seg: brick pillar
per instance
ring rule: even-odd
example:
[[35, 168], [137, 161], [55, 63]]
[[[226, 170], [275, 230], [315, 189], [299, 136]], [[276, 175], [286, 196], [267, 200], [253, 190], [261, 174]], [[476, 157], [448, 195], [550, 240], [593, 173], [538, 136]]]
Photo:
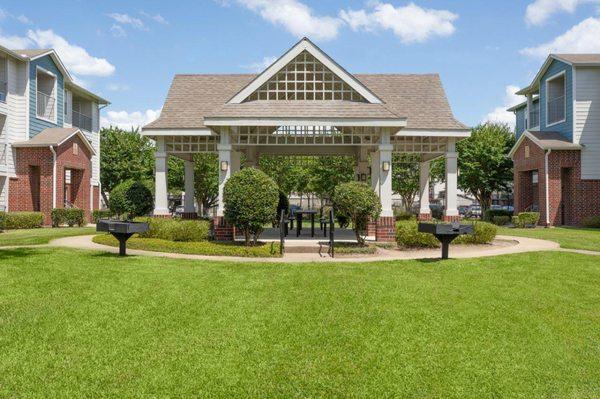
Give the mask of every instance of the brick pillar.
[[377, 226], [377, 222], [369, 218], [369, 220], [367, 224], [367, 236], [371, 237], [375, 237], [376, 236]]
[[460, 222], [461, 218], [461, 216], [459, 215], [444, 215], [443, 217], [443, 221], [446, 222]]
[[215, 216], [211, 221], [211, 227], [213, 231], [215, 240], [218, 241], [234, 241], [235, 235], [235, 227], [228, 223], [223, 216]]
[[198, 216], [196, 212], [186, 212], [182, 213], [182, 219], [187, 220], [193, 220], [198, 219]]
[[376, 242], [395, 242], [395, 217], [391, 216], [384, 216], [377, 219], [376, 234]]
[[418, 221], [427, 222], [425, 221], [430, 221], [433, 219], [431, 213], [420, 213], [418, 216]]

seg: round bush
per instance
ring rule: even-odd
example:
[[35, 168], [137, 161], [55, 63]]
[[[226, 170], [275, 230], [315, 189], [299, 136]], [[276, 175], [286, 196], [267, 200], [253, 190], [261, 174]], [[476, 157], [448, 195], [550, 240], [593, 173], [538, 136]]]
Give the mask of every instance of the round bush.
[[377, 219], [381, 212], [381, 204], [379, 198], [371, 187], [364, 183], [358, 182], [347, 182], [339, 185], [335, 188], [333, 198], [334, 208], [335, 214], [345, 215], [352, 223], [358, 244], [364, 245], [367, 227], [369, 219]]
[[408, 248], [435, 248], [441, 245], [439, 242], [432, 234], [418, 232], [418, 222], [415, 220], [404, 220], [396, 222], [396, 241], [398, 246]]
[[226, 220], [232, 224], [244, 234], [246, 245], [249, 245], [251, 241], [256, 244], [265, 224], [270, 223], [277, 210], [279, 199], [279, 191], [276, 183], [262, 171], [251, 168], [246, 168], [236, 173], [225, 183], [223, 196]]
[[110, 210], [117, 215], [125, 215], [129, 219], [138, 216], [148, 215], [153, 209], [153, 196], [149, 184], [145, 182], [139, 181], [128, 180], [117, 185], [110, 193], [109, 204]]
[[[487, 244], [491, 243], [496, 236], [497, 232], [497, 226], [493, 224], [485, 222], [476, 221], [472, 222], [474, 229], [474, 235], [462, 235], [457, 238], [453, 243], [460, 244]], [[462, 223], [468, 223], [467, 221]]]
[[584, 227], [593, 228], [600, 228], [600, 216], [591, 216], [593, 217], [588, 217], [583, 220], [582, 223]]

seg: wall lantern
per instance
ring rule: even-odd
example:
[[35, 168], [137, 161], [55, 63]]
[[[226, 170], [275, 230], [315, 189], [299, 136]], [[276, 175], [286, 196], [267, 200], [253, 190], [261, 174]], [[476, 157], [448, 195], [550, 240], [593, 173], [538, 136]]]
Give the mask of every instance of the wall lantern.
[[390, 162], [388, 161], [384, 161], [382, 164], [382, 170], [386, 172], [390, 170]]
[[228, 162], [226, 161], [221, 161], [220, 166], [220, 170], [223, 171], [227, 171], [228, 169]]

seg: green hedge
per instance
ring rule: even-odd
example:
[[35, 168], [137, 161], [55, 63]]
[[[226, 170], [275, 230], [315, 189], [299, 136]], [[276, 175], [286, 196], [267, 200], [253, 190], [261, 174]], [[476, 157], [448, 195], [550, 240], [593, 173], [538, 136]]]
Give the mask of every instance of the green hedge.
[[[439, 242], [432, 234], [418, 232], [418, 223], [415, 219], [408, 221], [398, 221], [396, 224], [396, 242], [400, 247], [411, 248], [433, 248], [441, 246]], [[486, 222], [473, 221], [475, 222], [462, 222], [474, 224], [474, 235], [463, 235], [457, 238], [453, 243], [458, 244], [490, 244], [497, 234], [497, 226]]]
[[6, 216], [6, 212], [2, 212], [4, 211], [0, 212], [0, 231], [3, 231], [5, 228]]
[[513, 212], [511, 211], [500, 209], [489, 209], [485, 211], [483, 216], [483, 220], [487, 222], [493, 222], [495, 216], [496, 217], [501, 216], [508, 217], [508, 221], [513, 216]]
[[172, 219], [141, 217], [134, 220], [149, 223], [149, 231], [139, 235], [143, 238], [154, 238], [171, 241], [190, 242], [196, 242], [207, 241], [209, 237], [210, 222], [205, 220], [192, 220]]
[[4, 221], [0, 223], [0, 224], [4, 224], [3, 228], [7, 230], [18, 229], [27, 229], [38, 228], [42, 227], [44, 220], [44, 214], [40, 212], [11, 212], [5, 213], [4, 211], [0, 217]]
[[70, 227], [76, 226], [80, 227], [85, 224], [85, 215], [83, 209], [73, 208], [54, 208], [51, 212], [52, 227], [58, 227], [62, 225], [66, 224]]
[[538, 224], [540, 217], [540, 212], [522, 212], [517, 215], [512, 217], [512, 222], [516, 227], [521, 228], [530, 228], [534, 227]]
[[584, 227], [593, 228], [600, 228], [600, 216], [591, 216], [593, 217], [588, 217], [583, 220], [582, 223]]
[[101, 219], [105, 219], [110, 218], [114, 216], [113, 212], [109, 210], [94, 210], [92, 213], [92, 219], [94, 223], [96, 223]]
[[493, 225], [502, 226], [509, 224], [511, 221], [511, 217], [509, 216], [494, 216], [492, 220]]
[[415, 214], [411, 212], [403, 211], [394, 211], [395, 220], [397, 221], [412, 220], [416, 220], [417, 218]]

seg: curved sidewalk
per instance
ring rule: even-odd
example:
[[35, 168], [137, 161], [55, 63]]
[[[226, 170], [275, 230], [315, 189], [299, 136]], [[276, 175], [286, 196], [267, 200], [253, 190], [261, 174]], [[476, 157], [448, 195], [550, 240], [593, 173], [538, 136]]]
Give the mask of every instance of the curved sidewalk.
[[[362, 263], [369, 262], [418, 259], [434, 259], [440, 257], [440, 249], [412, 250], [391, 250], [381, 249], [377, 255], [352, 257], [352, 255], [340, 256], [333, 259], [329, 257], [321, 257], [317, 254], [310, 253], [302, 254], [287, 254], [282, 258], [256, 258], [181, 254], [128, 249], [128, 255], [163, 257], [168, 258], [215, 261], [277, 263], [332, 262], [358, 262]], [[468, 246], [456, 245], [450, 248], [450, 258], [471, 258], [495, 256], [508, 254], [528, 252], [561, 250], [559, 244], [551, 241], [521, 237], [503, 236], [497, 236], [497, 245]], [[68, 237], [54, 240], [47, 245], [51, 246], [93, 250], [118, 253], [118, 248], [97, 244], [92, 241], [93, 235]]]

